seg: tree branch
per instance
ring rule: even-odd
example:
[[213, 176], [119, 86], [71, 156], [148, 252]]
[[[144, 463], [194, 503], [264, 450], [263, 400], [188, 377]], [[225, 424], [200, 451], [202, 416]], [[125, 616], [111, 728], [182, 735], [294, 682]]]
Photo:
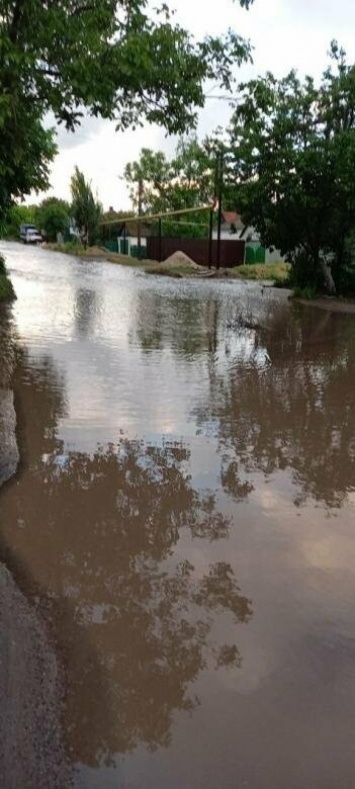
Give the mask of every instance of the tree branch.
[[94, 11], [96, 7], [95, 4], [87, 4], [89, 5], [81, 6], [77, 7], [71, 14], [71, 17], [75, 17], [79, 16], [83, 13]]
[[12, 21], [9, 33], [9, 38], [14, 45], [16, 43], [19, 30], [21, 22], [22, 13], [25, 0], [16, 0], [15, 6], [13, 14]]
[[54, 77], [59, 78], [61, 77], [61, 73], [58, 71], [47, 67], [45, 68], [41, 68], [37, 69], [37, 73], [46, 76], [50, 76]]

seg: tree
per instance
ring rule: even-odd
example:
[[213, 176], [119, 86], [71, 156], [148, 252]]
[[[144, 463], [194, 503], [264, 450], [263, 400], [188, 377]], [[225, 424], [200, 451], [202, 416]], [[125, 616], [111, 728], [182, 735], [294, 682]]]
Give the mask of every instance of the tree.
[[0, 88], [2, 93], [0, 107], [0, 229], [3, 230], [6, 213], [16, 199], [20, 199], [33, 190], [37, 191], [44, 190], [48, 187], [48, 178], [49, 166], [55, 155], [57, 150], [51, 130], [45, 130], [42, 125], [42, 111], [30, 100], [30, 96], [17, 96], [15, 88], [11, 95], [7, 95], [2, 82], [1, 76], [2, 68], [0, 68]]
[[36, 212], [36, 222], [48, 241], [56, 241], [58, 234], [64, 234], [68, 232], [70, 221], [70, 205], [64, 200], [59, 199], [55, 197], [50, 197], [43, 200]]
[[[124, 173], [133, 205], [136, 210], [138, 203], [139, 184], [142, 184], [142, 201], [143, 213], [160, 213], [193, 208], [212, 203], [214, 196], [214, 159], [194, 135], [186, 139], [181, 138], [177, 146], [174, 156], [169, 160], [162, 151], [155, 152], [149, 149], [142, 149], [138, 160], [127, 164]], [[162, 227], [168, 234], [190, 236], [205, 236], [208, 218], [206, 212], [195, 212], [190, 215], [178, 217]]]
[[[41, 356], [36, 370], [25, 383], [21, 376], [18, 395], [21, 401], [26, 387], [27, 403], [33, 417], [28, 425], [28, 473], [20, 492], [14, 496], [10, 485], [2, 501], [2, 515], [7, 528], [2, 530], [0, 548], [18, 584], [49, 623], [65, 675], [67, 691], [62, 710], [69, 760], [95, 766], [106, 763], [142, 745], [152, 750], [170, 744], [176, 711], [191, 713], [199, 705], [194, 684], [208, 663], [220, 671], [241, 667], [242, 655], [238, 647], [239, 628], [251, 620], [253, 613], [252, 601], [243, 594], [231, 564], [212, 555], [212, 562], [202, 567], [191, 562], [188, 549], [180, 546], [181, 535], [190, 534], [208, 557], [207, 545], [228, 538], [230, 521], [219, 509], [214, 492], [195, 489], [188, 468], [190, 450], [184, 441], [170, 441], [161, 446], [122, 437], [117, 445], [99, 448], [92, 454], [67, 450], [58, 437], [57, 426], [66, 409], [65, 380], [58, 373], [51, 357]], [[19, 567], [17, 550], [26, 569], [37, 559], [36, 579]], [[20, 371], [26, 367], [26, 358], [19, 358]], [[17, 551], [12, 550], [15, 531]], [[171, 560], [177, 547], [177, 562]], [[230, 638], [225, 643], [227, 624]]]
[[242, 86], [241, 100], [234, 114], [229, 132], [230, 168], [229, 174], [237, 187], [238, 205], [246, 222], [253, 224], [259, 232], [263, 243], [267, 246], [275, 245], [293, 264], [294, 279], [302, 286], [311, 285], [317, 288], [325, 287], [331, 293], [343, 288], [347, 271], [346, 238], [354, 226], [355, 182], [353, 176], [355, 168], [355, 66], [347, 65], [344, 52], [333, 42], [331, 51], [332, 61], [318, 87], [310, 76], [302, 83], [293, 70], [285, 79], [278, 80], [270, 74]]
[[91, 182], [86, 181], [83, 173], [76, 167], [71, 180], [72, 209], [72, 215], [74, 219], [82, 241], [85, 246], [93, 243], [100, 219], [102, 215], [102, 206], [92, 192]]
[[[299, 506], [309, 500], [328, 511], [341, 508], [351, 500], [355, 475], [355, 458], [353, 452], [354, 425], [349, 406], [355, 372], [355, 337], [353, 322], [336, 322], [331, 311], [305, 310], [302, 315], [289, 309], [287, 301], [276, 298], [271, 302], [258, 298], [240, 300], [229, 316], [229, 330], [223, 322], [223, 314], [218, 319], [217, 333], [223, 324], [223, 339], [227, 348], [240, 341], [240, 356], [232, 367], [218, 371], [213, 363], [209, 368], [210, 386], [205, 398], [194, 412], [199, 432], [208, 436], [212, 423], [219, 440], [218, 454], [221, 458], [221, 482], [225, 491], [235, 499], [247, 498], [255, 487], [260, 493], [260, 475], [282, 487], [279, 475], [283, 473], [288, 500]], [[292, 479], [292, 490], [288, 487]]]
[[231, 30], [224, 40], [210, 36], [202, 42], [196, 42], [178, 25], [173, 24], [165, 4], [149, 14], [144, 0], [94, 0], [65, 0], [55, 3], [51, 0], [2, 0], [0, 16], [0, 94], [0, 143], [1, 157], [0, 216], [13, 199], [23, 196], [32, 189], [44, 189], [48, 182], [48, 166], [55, 154], [52, 132], [44, 129], [42, 122], [45, 113], [51, 109], [56, 120], [73, 130], [80, 121], [85, 107], [91, 115], [114, 119], [121, 128], [139, 124], [146, 120], [161, 124], [170, 132], [179, 132], [196, 121], [196, 109], [204, 104], [204, 80], [213, 79], [226, 89], [231, 88], [231, 66], [249, 57], [249, 45]]
[[18, 239], [20, 230], [21, 223], [36, 224], [37, 219], [36, 218], [38, 209], [36, 205], [29, 205], [31, 206], [13, 204], [6, 213], [1, 231], [4, 238], [13, 238]]

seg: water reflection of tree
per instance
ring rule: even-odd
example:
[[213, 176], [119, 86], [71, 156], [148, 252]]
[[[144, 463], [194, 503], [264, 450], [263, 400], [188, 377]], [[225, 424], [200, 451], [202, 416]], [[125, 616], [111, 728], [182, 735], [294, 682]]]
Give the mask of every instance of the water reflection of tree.
[[188, 298], [182, 293], [174, 291], [170, 294], [156, 290], [139, 292], [135, 313], [135, 321], [131, 334], [131, 342], [138, 343], [145, 353], [169, 348], [176, 354], [184, 356], [196, 355], [208, 351], [214, 353], [217, 346], [217, 332], [219, 309], [219, 300], [211, 293], [206, 294], [205, 298], [190, 293]]
[[[31, 411], [26, 421], [26, 468], [18, 485], [8, 488], [2, 496], [2, 552], [12, 559], [19, 583], [51, 624], [52, 634], [64, 663], [67, 687], [64, 713], [70, 759], [95, 766], [104, 759], [108, 764], [116, 753], [132, 750], [141, 742], [152, 748], [169, 743], [173, 712], [192, 709], [197, 702], [189, 689], [201, 671], [212, 662], [217, 668], [240, 664], [240, 655], [235, 641], [235, 624], [249, 621], [252, 603], [242, 595], [230, 564], [218, 562], [196, 569], [179, 546], [177, 557], [174, 552], [182, 534], [206, 541], [219, 539], [228, 535], [228, 522], [216, 509], [213, 494], [203, 495], [193, 488], [188, 471], [189, 450], [183, 442], [149, 446], [142, 442], [122, 439], [119, 445], [100, 449], [93, 455], [66, 452], [55, 436], [55, 414], [63, 413], [63, 399], [54, 369], [46, 362], [34, 373], [27, 369], [18, 376], [18, 397], [24, 413], [29, 395]], [[228, 632], [233, 632], [232, 643], [221, 643], [213, 637], [213, 625], [220, 614], [229, 616]]]
[[74, 312], [75, 318], [75, 328], [77, 336], [84, 340], [93, 333], [101, 306], [101, 295], [97, 288], [93, 289], [79, 287], [75, 292]]
[[[268, 476], [279, 470], [290, 469], [298, 489], [294, 503], [299, 504], [309, 496], [332, 508], [341, 506], [349, 490], [355, 488], [355, 444], [353, 383], [355, 374], [355, 334], [351, 320], [344, 316], [310, 310], [298, 312], [286, 322], [275, 317], [269, 324], [249, 332], [253, 347], [248, 364], [235, 362], [220, 374], [211, 369], [209, 400], [204, 407], [196, 409], [195, 414], [201, 430], [213, 420], [220, 440], [222, 455], [222, 482], [226, 490], [237, 498], [248, 494], [252, 487], [245, 475], [258, 470]], [[262, 365], [258, 364], [258, 350], [263, 350], [267, 360]], [[246, 332], [237, 325], [232, 329], [236, 334]]]

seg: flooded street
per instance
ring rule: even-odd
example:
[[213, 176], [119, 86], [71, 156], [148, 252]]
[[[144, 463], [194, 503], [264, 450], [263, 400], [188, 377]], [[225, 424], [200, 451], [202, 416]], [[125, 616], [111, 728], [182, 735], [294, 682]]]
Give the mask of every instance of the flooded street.
[[[82, 262], [40, 249], [1, 243], [18, 298], [6, 330], [5, 356], [17, 350], [13, 385], [21, 462], [16, 476], [0, 490], [0, 557], [37, 624], [39, 651], [28, 643], [29, 636], [8, 638], [11, 616], [2, 619], [1, 638], [12, 642], [1, 665], [2, 695], [16, 694], [15, 702], [1, 700], [2, 789], [54, 787], [88, 789], [352, 789], [355, 778], [355, 402], [355, 316], [290, 303], [285, 292], [247, 283], [166, 279], [100, 262]], [[29, 691], [16, 679], [21, 662], [32, 671], [27, 654], [41, 656]], [[39, 711], [30, 738], [25, 727], [30, 705]], [[22, 737], [30, 739], [21, 763]]]

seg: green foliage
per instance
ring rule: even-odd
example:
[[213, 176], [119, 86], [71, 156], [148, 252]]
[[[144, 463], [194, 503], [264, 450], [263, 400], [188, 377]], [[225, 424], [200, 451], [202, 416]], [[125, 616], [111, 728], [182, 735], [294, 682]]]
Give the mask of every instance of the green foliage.
[[121, 211], [123, 210], [116, 211], [112, 209], [103, 213], [101, 219], [102, 222], [117, 222], [117, 224], [109, 225], [99, 225], [97, 233], [97, 243], [104, 245], [111, 239], [117, 239], [118, 230], [121, 226], [120, 223], [125, 220], [132, 217], [132, 211]]
[[311, 285], [309, 285], [303, 288], [302, 288], [298, 286], [295, 287], [293, 291], [293, 295], [295, 298], [299, 298], [305, 300], [310, 300], [314, 299], [317, 293], [317, 291], [315, 287]]
[[15, 204], [9, 208], [4, 218], [1, 229], [1, 237], [17, 239], [19, 238], [20, 225], [23, 223], [36, 224], [36, 216], [37, 206], [28, 206]]
[[316, 261], [311, 257], [306, 249], [300, 247], [290, 256], [292, 261], [289, 278], [290, 287], [296, 288], [302, 291], [308, 288], [310, 288], [315, 291], [322, 289], [323, 278]]
[[355, 67], [346, 63], [344, 52], [333, 42], [331, 54], [332, 60], [318, 87], [310, 76], [302, 83], [293, 70], [285, 79], [278, 80], [270, 74], [242, 86], [242, 94], [228, 133], [228, 179], [234, 183], [238, 206], [245, 220], [256, 227], [265, 246], [276, 246], [293, 264], [293, 278], [301, 288], [308, 285], [332, 289], [341, 286], [346, 259], [345, 250], [346, 237], [354, 226], [355, 184]]
[[71, 191], [72, 201], [71, 212], [83, 243], [91, 245], [95, 242], [98, 231], [98, 225], [102, 216], [102, 208], [101, 204], [92, 192], [91, 183], [86, 181], [83, 173], [76, 167], [71, 180]]
[[123, 210], [116, 211], [111, 209], [102, 214], [102, 221], [105, 222], [111, 221], [115, 221], [119, 222], [132, 217], [132, 211], [121, 211]]
[[239, 279], [256, 280], [256, 281], [271, 280], [278, 285], [286, 286], [288, 282], [290, 267], [287, 263], [281, 262], [280, 263], [270, 264], [257, 264], [257, 263], [238, 266], [232, 269], [226, 269], [224, 273], [228, 276]]
[[56, 241], [58, 234], [66, 235], [69, 229], [70, 223], [70, 206], [66, 201], [53, 197], [45, 198], [36, 211], [36, 223], [43, 234], [48, 241]]
[[[15, 199], [21, 199], [32, 190], [38, 191], [48, 188], [48, 180], [49, 166], [55, 155], [56, 151], [52, 130], [45, 130], [42, 126], [42, 109], [29, 95], [22, 95], [15, 79], [1, 65], [0, 70], [0, 220], [0, 226], [3, 226], [5, 214]], [[0, 53], [2, 41], [1, 33], [0, 42]]]
[[[162, 236], [172, 238], [208, 238], [208, 212], [205, 212], [205, 224], [195, 223], [193, 221], [194, 214], [191, 215], [188, 222], [182, 220], [178, 221], [166, 220], [162, 221]], [[158, 225], [154, 229], [155, 234], [158, 235]]]
[[233, 65], [250, 57], [250, 46], [230, 30], [223, 40], [211, 37], [196, 43], [187, 32], [173, 22], [166, 4], [159, 9], [150, 9], [144, 0], [94, 0], [87, 2], [80, 0], [4, 0], [1, 4], [0, 53], [0, 218], [14, 199], [22, 197], [30, 191], [46, 189], [48, 185], [49, 166], [56, 152], [52, 131], [44, 129], [42, 120], [46, 112], [52, 111], [56, 120], [72, 131], [82, 118], [84, 107], [91, 115], [114, 119], [120, 128], [141, 124], [145, 120], [161, 124], [171, 133], [180, 132], [196, 124], [196, 109], [204, 104], [204, 81], [210, 77], [226, 90], [231, 86]]
[[9, 301], [16, 298], [14, 290], [11, 282], [7, 274], [6, 266], [5, 261], [2, 255], [0, 255], [0, 302]]
[[[61, 243], [49, 243], [47, 248], [53, 251], [58, 252], [65, 254], [77, 255], [79, 256], [85, 252], [83, 245], [79, 239], [73, 239], [72, 241]], [[85, 250], [88, 252], [90, 250]]]
[[[142, 149], [139, 160], [127, 164], [124, 173], [134, 209], [138, 209], [139, 182], [142, 186], [142, 205], [143, 213], [154, 214], [193, 208], [212, 203], [214, 196], [214, 180], [215, 158], [200, 144], [194, 135], [186, 139], [180, 139], [173, 157], [169, 160], [162, 151], [155, 152], [148, 149]], [[208, 225], [208, 212], [195, 212], [164, 223], [162, 229], [163, 234], [190, 237], [204, 237], [207, 233], [201, 225]], [[199, 227], [193, 228], [193, 223]]]
[[349, 234], [345, 241], [344, 260], [344, 264], [341, 270], [339, 278], [339, 293], [355, 295], [355, 231]]

